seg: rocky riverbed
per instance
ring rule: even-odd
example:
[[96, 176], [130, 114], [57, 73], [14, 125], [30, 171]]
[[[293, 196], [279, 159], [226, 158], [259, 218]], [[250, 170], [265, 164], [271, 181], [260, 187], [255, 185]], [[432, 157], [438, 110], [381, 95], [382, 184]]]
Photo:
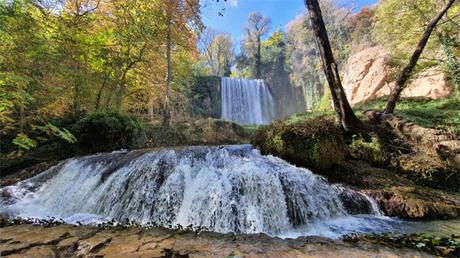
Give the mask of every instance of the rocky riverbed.
[[145, 229], [135, 227], [125, 228], [113, 228], [105, 229], [94, 227], [65, 225], [51, 226], [16, 225], [0, 228], [0, 255], [7, 257], [432, 257], [428, 254], [408, 249], [396, 249], [361, 241], [353, 242], [347, 242], [316, 237], [289, 239], [272, 238], [263, 234], [247, 235], [222, 234], [207, 232], [200, 232], [182, 231], [159, 228]]

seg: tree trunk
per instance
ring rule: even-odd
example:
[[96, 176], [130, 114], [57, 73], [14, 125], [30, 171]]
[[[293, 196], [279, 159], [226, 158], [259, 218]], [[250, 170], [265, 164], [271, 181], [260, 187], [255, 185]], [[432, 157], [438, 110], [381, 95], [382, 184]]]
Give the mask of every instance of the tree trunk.
[[397, 81], [396, 84], [391, 93], [385, 109], [384, 113], [388, 114], [392, 114], [400, 97], [401, 93], [406, 85], [406, 83], [410, 77], [412, 72], [418, 61], [431, 35], [437, 24], [453, 4], [454, 4], [455, 0], [449, 0], [440, 12], [431, 20], [426, 29], [414, 52], [411, 57], [409, 62], [402, 71], [400, 76]]
[[102, 97], [102, 93], [104, 90], [107, 82], [110, 75], [110, 73], [107, 73], [106, 76], [105, 76], [102, 84], [98, 91], [95, 104], [95, 110], [98, 111], [100, 107], [101, 97]]
[[25, 120], [25, 113], [24, 102], [24, 98], [22, 94], [24, 94], [21, 87], [20, 89], [21, 95], [19, 103], [19, 132], [22, 133], [24, 132]]
[[364, 127], [363, 123], [356, 117], [348, 101], [339, 76], [338, 66], [334, 59], [327, 32], [322, 16], [318, 0], [305, 0], [305, 4], [309, 12], [309, 15], [317, 44], [319, 48], [323, 69], [325, 73], [331, 93], [335, 109], [338, 114], [341, 124], [341, 125], [345, 131], [351, 131], [362, 130]]
[[168, 19], [167, 23], [168, 23], [166, 42], [166, 54], [167, 64], [166, 85], [166, 94], [165, 98], [164, 115], [164, 121], [169, 122], [170, 122], [171, 115], [170, 106], [170, 86], [172, 79], [172, 62], [171, 60], [172, 42], [171, 32], [172, 28], [172, 11], [171, 9], [168, 13]]
[[117, 100], [117, 109], [120, 113], [122, 112], [125, 94], [125, 83], [123, 79], [119, 84], [119, 92]]
[[261, 40], [260, 36], [257, 36], [257, 43], [256, 41], [257, 46], [256, 46], [257, 48], [255, 56], [255, 79], [261, 79]]

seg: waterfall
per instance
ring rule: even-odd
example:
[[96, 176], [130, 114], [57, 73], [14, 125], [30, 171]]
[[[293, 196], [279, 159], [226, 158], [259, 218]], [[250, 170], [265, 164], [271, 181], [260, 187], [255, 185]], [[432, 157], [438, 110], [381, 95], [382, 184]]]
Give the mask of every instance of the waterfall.
[[202, 227], [218, 232], [253, 233], [263, 232], [272, 235], [282, 236], [289, 235], [326, 234], [327, 231], [334, 236], [364, 228], [376, 229], [385, 228], [385, 225], [377, 225], [368, 218], [353, 215], [366, 213], [374, 219], [378, 218], [379, 211], [371, 200], [364, 195], [342, 186], [331, 185], [322, 177], [315, 175], [309, 170], [293, 166], [278, 158], [262, 155], [250, 145], [235, 145], [215, 147], [191, 147], [153, 151], [119, 152], [69, 159], [30, 179], [0, 189], [0, 213], [6, 213], [13, 217], [41, 217], [52, 216], [64, 219], [70, 223], [90, 221], [99, 218], [108, 218], [123, 222], [128, 219], [142, 224], [154, 222], [158, 225], [190, 225]]
[[274, 101], [268, 87], [263, 80], [253, 80], [229, 78], [222, 78], [221, 85], [222, 107], [222, 119], [231, 120], [243, 124], [269, 124], [275, 117], [276, 113], [274, 105]]

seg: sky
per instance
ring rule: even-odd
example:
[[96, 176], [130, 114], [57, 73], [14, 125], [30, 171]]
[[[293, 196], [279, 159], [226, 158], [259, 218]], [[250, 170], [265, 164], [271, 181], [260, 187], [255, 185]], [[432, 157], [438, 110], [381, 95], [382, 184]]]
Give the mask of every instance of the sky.
[[[284, 29], [287, 23], [303, 12], [305, 9], [303, 0], [228, 0], [225, 2], [222, 0], [217, 1], [213, 0], [207, 0], [204, 5], [203, 12], [203, 20], [205, 25], [220, 32], [231, 34], [234, 42], [238, 47], [243, 37], [243, 27], [247, 20], [248, 16], [251, 12], [258, 12], [265, 16], [270, 17], [272, 22], [271, 30]], [[337, 0], [338, 6], [351, 8], [352, 5], [358, 10], [363, 6], [375, 4], [378, 0]]]

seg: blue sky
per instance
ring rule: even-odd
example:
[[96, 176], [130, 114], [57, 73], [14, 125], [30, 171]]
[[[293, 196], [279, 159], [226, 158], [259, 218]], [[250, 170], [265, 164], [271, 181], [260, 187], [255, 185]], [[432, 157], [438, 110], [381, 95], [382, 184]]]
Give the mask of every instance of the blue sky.
[[[304, 11], [304, 0], [227, 0], [227, 3], [222, 0], [218, 2], [211, 0], [206, 0], [203, 12], [203, 18], [205, 25], [214, 29], [220, 32], [230, 33], [235, 43], [239, 45], [239, 43], [243, 37], [243, 27], [247, 20], [249, 13], [254, 12], [259, 12], [264, 15], [270, 17], [272, 21], [272, 31], [278, 28], [283, 29], [288, 22]], [[358, 0], [352, 1], [348, 0], [336, 0], [339, 6], [345, 7], [350, 5], [351, 2], [358, 10], [363, 6], [375, 4], [379, 0]], [[223, 16], [219, 16], [219, 12], [222, 12]]]

